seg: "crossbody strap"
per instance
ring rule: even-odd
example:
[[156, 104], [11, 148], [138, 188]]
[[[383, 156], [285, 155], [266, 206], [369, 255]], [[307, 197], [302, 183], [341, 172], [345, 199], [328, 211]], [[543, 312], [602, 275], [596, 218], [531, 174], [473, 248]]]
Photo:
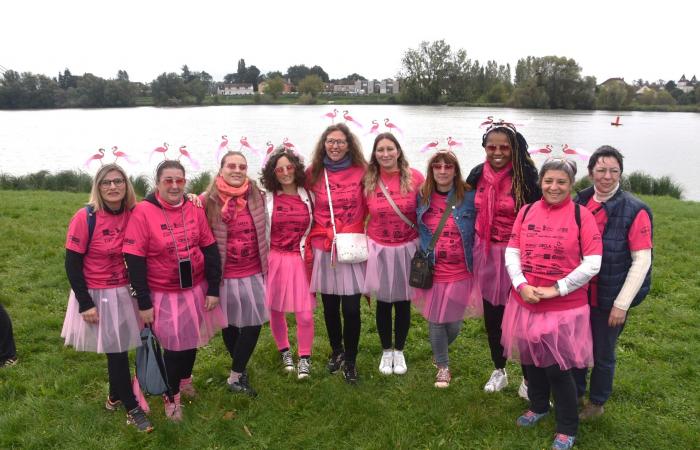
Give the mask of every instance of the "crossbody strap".
[[446, 210], [443, 214], [436, 230], [432, 238], [431, 242], [426, 250], [426, 254], [432, 252], [439, 237], [454, 206], [454, 197], [448, 201]]
[[331, 218], [332, 226], [334, 234], [334, 236], [337, 234], [335, 225], [333, 208], [332, 201], [329, 184], [327, 173], [326, 169], [324, 167], [324, 172], [325, 182], [327, 193], [328, 199]]
[[409, 226], [415, 230], [416, 224], [406, 217], [401, 211], [398, 207], [393, 200], [384, 183], [381, 179], [381, 177], [378, 177], [378, 184], [382, 192], [389, 203], [398, 216]]

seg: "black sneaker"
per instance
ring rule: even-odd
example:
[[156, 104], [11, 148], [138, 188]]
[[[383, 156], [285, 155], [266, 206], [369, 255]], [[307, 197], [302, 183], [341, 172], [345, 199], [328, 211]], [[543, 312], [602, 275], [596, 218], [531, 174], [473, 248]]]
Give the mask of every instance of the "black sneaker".
[[359, 378], [356, 367], [355, 363], [351, 363], [346, 361], [343, 365], [343, 375], [346, 383], [353, 385], [357, 384]]
[[244, 371], [237, 382], [227, 384], [229, 388], [232, 392], [243, 393], [251, 397], [257, 397], [257, 392], [250, 386], [247, 374], [247, 371]]
[[144, 432], [149, 433], [153, 431], [153, 427], [147, 416], [145, 414], [141, 407], [138, 406], [133, 409], [127, 413], [127, 425], [134, 425], [139, 432]]
[[329, 357], [328, 361], [327, 366], [328, 371], [332, 374], [336, 373], [342, 367], [344, 360], [344, 351], [334, 351]]

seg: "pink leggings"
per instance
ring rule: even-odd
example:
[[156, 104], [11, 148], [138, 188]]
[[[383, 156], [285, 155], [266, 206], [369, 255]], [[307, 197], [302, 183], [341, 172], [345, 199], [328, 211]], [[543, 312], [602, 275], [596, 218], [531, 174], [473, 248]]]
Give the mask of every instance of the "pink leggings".
[[[298, 346], [298, 352], [299, 356], [311, 356], [314, 333], [314, 324], [313, 311], [294, 312], [296, 318]], [[272, 310], [270, 312], [270, 327], [275, 341], [279, 350], [290, 348], [286, 318], [286, 313]]]

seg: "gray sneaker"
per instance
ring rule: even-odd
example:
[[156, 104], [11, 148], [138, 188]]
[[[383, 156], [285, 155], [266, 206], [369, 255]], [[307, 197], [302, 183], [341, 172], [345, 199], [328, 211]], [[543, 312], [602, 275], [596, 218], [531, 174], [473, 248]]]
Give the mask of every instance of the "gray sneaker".
[[291, 372], [294, 371], [294, 363], [292, 354], [290, 350], [286, 350], [280, 353], [281, 357], [283, 369], [287, 372]]
[[297, 369], [298, 379], [304, 379], [310, 377], [310, 370], [311, 362], [310, 358], [306, 357], [299, 358]]

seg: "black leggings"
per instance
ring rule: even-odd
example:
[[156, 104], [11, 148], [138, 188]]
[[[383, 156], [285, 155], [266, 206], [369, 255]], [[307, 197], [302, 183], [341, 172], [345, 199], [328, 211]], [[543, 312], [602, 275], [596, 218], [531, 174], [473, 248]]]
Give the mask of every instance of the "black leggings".
[[[355, 363], [358, 350], [361, 327], [360, 308], [360, 302], [361, 294], [345, 295], [321, 294], [324, 310], [324, 317], [327, 331], [331, 347], [336, 352], [343, 351], [343, 345], [344, 343], [345, 360], [351, 363]], [[344, 329], [341, 320], [341, 302], [342, 304], [342, 314], [344, 322]]]
[[107, 353], [107, 362], [109, 385], [109, 396], [111, 400], [121, 400], [126, 410], [130, 411], [135, 408], [138, 404], [133, 392], [131, 381], [131, 375], [128, 354], [128, 352], [120, 353]]
[[189, 378], [192, 374], [193, 367], [195, 363], [197, 348], [180, 351], [175, 351], [164, 349], [163, 354], [169, 384], [173, 395], [178, 394], [180, 390], [179, 386], [182, 379]]
[[0, 303], [0, 364], [4, 363], [5, 361], [16, 357], [16, 349], [13, 334], [12, 323], [10, 318], [4, 307]]
[[[505, 310], [505, 306], [495, 306], [483, 298], [484, 321], [492, 360], [496, 369], [501, 369], [505, 368], [506, 362], [504, 355], [504, 349], [501, 344], [502, 330], [502, 322]], [[528, 379], [527, 371], [524, 365], [521, 365], [523, 375], [526, 380]]]
[[530, 409], [537, 413], [543, 413], [549, 410], [549, 404], [550, 390], [553, 396], [555, 406], [556, 432], [572, 436], [576, 435], [578, 427], [577, 392], [572, 370], [560, 370], [559, 366], [555, 365], [544, 368], [540, 368], [533, 365], [525, 365], [528, 375], [528, 394], [530, 402]]
[[227, 349], [232, 359], [232, 363], [231, 370], [237, 373], [241, 373], [245, 370], [257, 344], [261, 329], [261, 326], [253, 326], [241, 327], [229, 326], [222, 330], [222, 336]]
[[[403, 350], [406, 341], [410, 326], [411, 314], [409, 301], [399, 301], [391, 303], [384, 302], [376, 300], [376, 324], [383, 350], [389, 350], [393, 348], [397, 350]], [[392, 347], [392, 304], [395, 311], [394, 344]]]

